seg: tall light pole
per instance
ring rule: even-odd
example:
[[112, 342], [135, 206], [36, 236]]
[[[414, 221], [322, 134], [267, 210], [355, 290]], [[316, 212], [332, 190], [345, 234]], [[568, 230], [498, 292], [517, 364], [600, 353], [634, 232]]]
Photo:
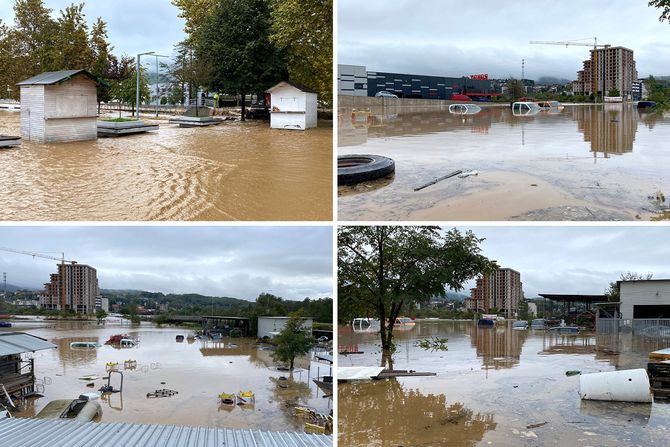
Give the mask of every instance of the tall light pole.
[[137, 54], [136, 70], [137, 74], [136, 89], [136, 118], [139, 119], [140, 96], [140, 71], [141, 73], [140, 59], [142, 55], [150, 55], [156, 53], [153, 51], [149, 52], [141, 53]]
[[159, 95], [159, 63], [158, 59], [161, 58], [169, 58], [169, 56], [167, 56], [155, 54], [156, 60], [156, 115], [154, 116], [158, 117]]

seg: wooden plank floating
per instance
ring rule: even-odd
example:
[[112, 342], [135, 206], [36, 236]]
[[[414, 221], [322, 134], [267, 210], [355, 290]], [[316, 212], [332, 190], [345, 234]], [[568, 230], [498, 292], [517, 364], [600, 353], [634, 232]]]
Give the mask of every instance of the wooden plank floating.
[[441, 181], [458, 175], [462, 173], [464, 171], [460, 170], [458, 170], [450, 173], [444, 176], [435, 179], [427, 183], [416, 188], [414, 188], [414, 192], [419, 191], [427, 187], [435, 184]]
[[438, 373], [430, 372], [420, 372], [412, 370], [391, 370], [385, 369], [379, 374], [374, 379], [382, 379], [396, 377], [408, 377], [431, 376], [436, 376]]

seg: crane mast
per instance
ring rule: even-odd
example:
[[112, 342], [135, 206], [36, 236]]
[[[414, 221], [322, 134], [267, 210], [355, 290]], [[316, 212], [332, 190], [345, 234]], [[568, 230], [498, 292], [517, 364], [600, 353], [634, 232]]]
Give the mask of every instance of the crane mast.
[[[597, 48], [610, 48], [611, 44], [598, 43], [597, 37], [592, 37], [594, 38], [578, 39], [567, 41], [530, 41], [529, 44], [554, 45], [563, 45], [567, 48], [569, 46], [586, 46], [593, 47], [594, 58], [598, 58]], [[606, 76], [605, 55], [603, 52], [602, 71], [602, 86], [601, 95], [603, 103], [605, 102]], [[579, 42], [587, 39], [593, 39], [593, 43]], [[596, 83], [596, 89], [599, 87]]]
[[60, 258], [44, 254], [44, 253], [20, 250], [4, 247], [0, 247], [0, 251], [3, 251], [31, 256], [34, 258], [38, 257], [41, 258], [59, 261], [62, 268], [63, 276], [60, 280], [59, 300], [61, 308], [64, 308], [65, 302], [65, 280], [64, 276], [65, 272], [64, 264], [67, 263], [74, 265], [78, 262], [70, 260], [65, 260], [65, 256], [62, 252]]

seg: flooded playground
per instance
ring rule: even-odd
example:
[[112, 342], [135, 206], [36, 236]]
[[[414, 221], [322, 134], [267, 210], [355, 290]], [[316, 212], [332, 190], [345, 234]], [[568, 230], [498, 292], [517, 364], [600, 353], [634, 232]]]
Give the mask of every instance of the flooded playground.
[[[3, 205], [0, 220], [26, 221], [153, 220], [171, 221], [194, 220], [331, 220], [332, 213], [332, 122], [319, 121], [319, 127], [302, 132], [272, 129], [266, 121], [227, 121], [218, 126], [199, 128], [183, 128], [168, 124], [168, 119], [152, 120], [143, 118], [144, 122], [160, 124], [160, 130], [139, 135], [57, 144], [38, 144], [24, 140], [20, 147], [0, 149], [0, 201]], [[18, 112], [0, 111], [0, 134], [20, 135]]]
[[[100, 326], [93, 322], [62, 322], [18, 323], [10, 331], [20, 331], [44, 338], [57, 345], [57, 349], [39, 351], [33, 354], [39, 391], [44, 397], [28, 398], [14, 417], [33, 417], [50, 401], [57, 399], [73, 399], [83, 393], [95, 391], [107, 383], [107, 363], [118, 363], [118, 369], [123, 375], [122, 392], [106, 393], [99, 402], [102, 406], [101, 422], [151, 423], [278, 431], [303, 431], [307, 420], [295, 414], [295, 406], [306, 406], [325, 414], [331, 413], [332, 401], [311, 380], [330, 373], [330, 365], [305, 358], [298, 359], [294, 373], [278, 370], [271, 358], [271, 351], [255, 345], [253, 339], [225, 337], [217, 342], [185, 338], [179, 343], [176, 335], [187, 335], [192, 331], [178, 328], [158, 328], [145, 322], [141, 325], [111, 324]], [[251, 390], [255, 395], [255, 402], [243, 405], [224, 405], [217, 399], [220, 393], [237, 393]], [[137, 347], [121, 348], [103, 344], [114, 334], [126, 334], [139, 340]], [[102, 345], [96, 349], [71, 348], [70, 342], [91, 341]], [[146, 395], [162, 389], [177, 391], [168, 397], [154, 397]], [[116, 373], [110, 379], [113, 386], [119, 390], [120, 379]], [[128, 359], [136, 362], [134, 367], [124, 367]], [[92, 381], [80, 379], [90, 375], [98, 376]]]
[[[338, 154], [378, 154], [395, 160], [395, 175], [391, 178], [338, 188], [338, 211], [341, 220], [425, 220], [532, 220], [561, 221], [661, 220], [670, 218], [667, 187], [670, 182], [670, 154], [663, 148], [670, 135], [670, 115], [659, 113], [640, 113], [632, 104], [609, 104], [603, 105], [567, 105], [561, 110], [544, 111], [529, 116], [514, 116], [509, 106], [485, 107], [475, 115], [458, 115], [443, 111], [421, 111], [401, 107], [373, 108], [361, 110], [339, 109]], [[478, 172], [465, 178], [455, 176], [418, 191], [413, 189], [457, 170]]]
[[[579, 375], [570, 376], [565, 373], [573, 370], [589, 373], [646, 367], [648, 352], [669, 346], [670, 342], [639, 338], [629, 334], [598, 336], [593, 334], [551, 335], [544, 331], [512, 330], [510, 325], [479, 329], [473, 321], [422, 320], [412, 330], [395, 332], [396, 349], [392, 368], [438, 373], [433, 377], [407, 377], [368, 381], [341, 383], [338, 388], [339, 445], [348, 447], [365, 445], [385, 447], [398, 446], [563, 446], [636, 446], [667, 445], [667, 431], [670, 427], [670, 401], [657, 399], [652, 404], [582, 401], [579, 396]], [[381, 358], [379, 336], [369, 332], [354, 333], [350, 327], [339, 327], [339, 348], [364, 354], [339, 355], [339, 366], [380, 366]], [[417, 347], [417, 341], [432, 337], [448, 337], [448, 351], [432, 351]]]

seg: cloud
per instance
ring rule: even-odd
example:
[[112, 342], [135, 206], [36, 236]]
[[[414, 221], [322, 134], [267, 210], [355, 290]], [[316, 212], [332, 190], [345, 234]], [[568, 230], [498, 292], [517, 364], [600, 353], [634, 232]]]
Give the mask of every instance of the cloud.
[[[338, 12], [338, 63], [365, 65], [371, 70], [427, 75], [459, 76], [477, 73], [488, 73], [494, 77], [521, 76], [521, 59], [525, 60], [525, 77], [533, 79], [550, 76], [574, 79], [584, 60], [589, 57], [590, 46], [530, 45], [529, 41], [564, 41], [584, 38], [586, 33], [598, 37], [601, 42], [633, 48], [640, 75], [669, 75], [670, 71], [665, 61], [670, 59], [670, 24], [658, 22], [659, 10], [647, 6], [647, 2], [632, 2], [628, 0], [567, 1], [539, 0], [531, 2], [482, 0], [466, 4], [454, 1], [424, 0], [420, 2], [371, 0], [364, 2], [353, 0], [340, 0]], [[589, 44], [594, 40], [587, 38], [579, 42]]]
[[[101, 288], [115, 289], [138, 289], [171, 293], [196, 293], [225, 296], [254, 300], [261, 292], [270, 292], [288, 299], [332, 296], [332, 230], [328, 227], [246, 227], [192, 226], [92, 227], [52, 226], [22, 227], [0, 227], [0, 246], [27, 251], [48, 252], [57, 259], [63, 251], [66, 259], [88, 264], [97, 269]], [[0, 271], [7, 272], [9, 283], [21, 286], [38, 287], [49, 279], [49, 274], [54, 272], [57, 261], [0, 251]]]

